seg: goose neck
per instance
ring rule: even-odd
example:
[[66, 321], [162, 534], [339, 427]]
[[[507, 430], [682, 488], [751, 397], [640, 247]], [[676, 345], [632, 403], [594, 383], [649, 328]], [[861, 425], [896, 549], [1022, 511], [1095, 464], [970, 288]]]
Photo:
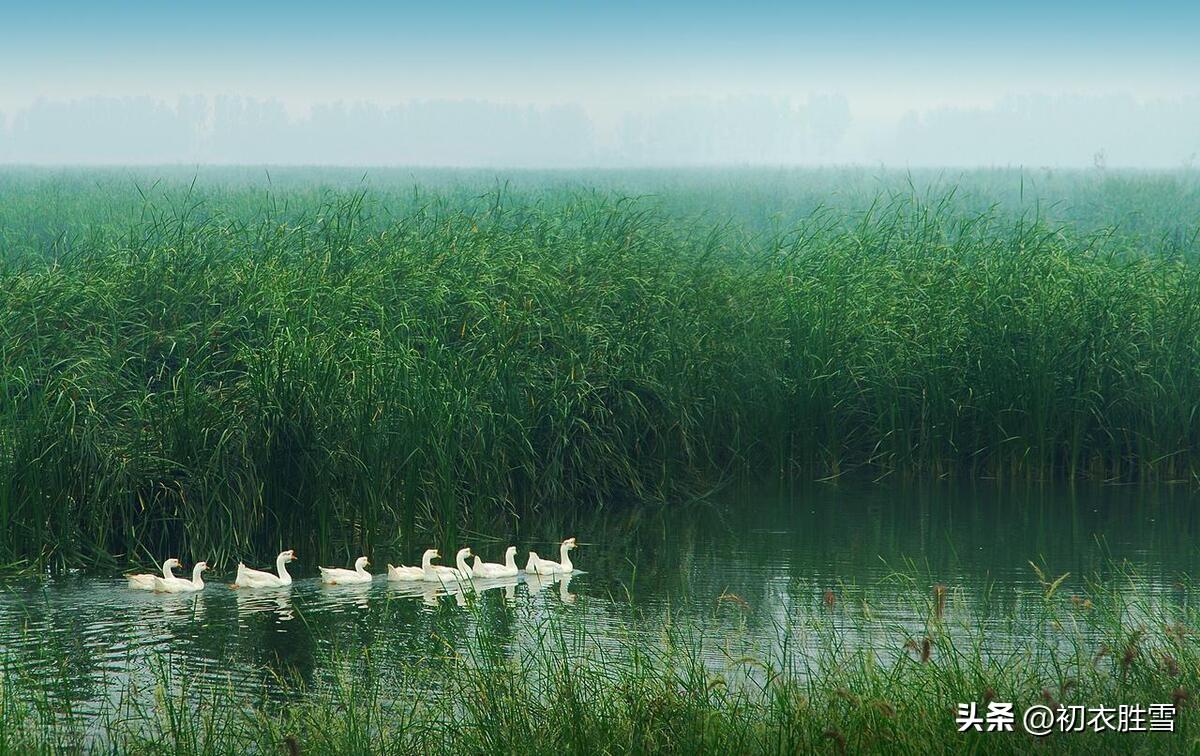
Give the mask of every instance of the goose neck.
[[291, 582], [291, 577], [286, 568], [287, 560], [285, 554], [280, 554], [277, 558], [277, 572], [279, 577], [285, 584]]

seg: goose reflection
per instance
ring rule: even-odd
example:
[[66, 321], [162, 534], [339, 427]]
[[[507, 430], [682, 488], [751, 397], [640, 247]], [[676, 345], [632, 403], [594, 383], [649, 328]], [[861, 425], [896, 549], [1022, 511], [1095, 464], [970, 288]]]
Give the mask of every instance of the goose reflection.
[[423, 598], [426, 590], [426, 586], [419, 582], [409, 582], [389, 581], [386, 585], [389, 596], [396, 598]]
[[159, 627], [192, 620], [204, 606], [203, 598], [200, 593], [150, 593], [139, 596], [132, 604], [137, 622], [144, 627]]
[[295, 615], [291, 600], [291, 591], [289, 586], [275, 589], [261, 589], [253, 591], [235, 591], [235, 595], [239, 616], [243, 617], [257, 613], [273, 612], [277, 617], [279, 621], [290, 621]]
[[323, 602], [328, 604], [335, 610], [351, 603], [364, 610], [369, 608], [369, 594], [371, 587], [370, 583], [348, 583], [344, 584], [321, 584], [320, 595]]
[[168, 593], [158, 594], [161, 598], [160, 603], [163, 619], [169, 621], [185, 621], [193, 619], [204, 607], [204, 599], [201, 591], [191, 593]]
[[576, 600], [576, 594], [569, 591], [569, 585], [573, 575], [571, 572], [560, 576], [558, 580], [559, 588], [559, 595], [560, 601], [566, 604], [573, 604]]
[[482, 594], [488, 591], [495, 590], [503, 590], [505, 601], [510, 604], [515, 601], [515, 595], [516, 587], [520, 581], [519, 576], [508, 576], [510, 577], [476, 579], [474, 582], [474, 589], [477, 594]]
[[427, 583], [422, 586], [421, 592], [423, 603], [428, 607], [438, 607], [440, 602], [440, 597], [449, 595], [454, 597], [457, 605], [460, 607], [467, 607], [467, 602], [465, 594], [462, 588], [456, 585], [444, 584], [446, 585], [430, 584]]
[[528, 593], [531, 595], [539, 593], [554, 583], [557, 578], [553, 575], [542, 575], [531, 573], [526, 576], [525, 584], [526, 582]]
[[564, 603], [574, 603], [577, 596], [569, 591], [569, 584], [573, 576], [570, 572], [565, 574], [558, 574], [544, 575], [530, 574], [526, 576], [526, 582], [530, 595], [537, 594], [557, 583], [559, 599]]

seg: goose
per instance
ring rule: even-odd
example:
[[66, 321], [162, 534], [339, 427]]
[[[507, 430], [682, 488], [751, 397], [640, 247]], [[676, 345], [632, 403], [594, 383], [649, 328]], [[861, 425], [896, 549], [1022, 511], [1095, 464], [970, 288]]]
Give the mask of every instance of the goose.
[[239, 563], [236, 578], [231, 587], [237, 588], [242, 587], [246, 588], [279, 587], [290, 585], [293, 581], [286, 568], [287, 563], [296, 559], [295, 552], [290, 549], [279, 554], [276, 561], [277, 574], [246, 568], [244, 564]]
[[418, 567], [408, 566], [399, 566], [387, 565], [388, 580], [393, 581], [419, 581], [424, 579], [425, 569], [430, 566], [433, 559], [438, 558], [439, 555], [436, 549], [428, 549], [423, 553], [422, 560], [422, 566]]
[[569, 552], [576, 547], [576, 538], [572, 537], [563, 541], [560, 547], [560, 563], [543, 559], [537, 556], [536, 552], [531, 551], [529, 560], [526, 567], [526, 573], [543, 575], [566, 574], [573, 572], [574, 568], [569, 556]]
[[154, 577], [154, 591], [162, 593], [180, 593], [200, 591], [206, 586], [202, 578], [202, 573], [209, 568], [205, 561], [199, 561], [194, 566], [191, 580], [175, 577], [170, 578]]
[[[423, 561], [423, 580], [431, 582], [459, 581], [470, 578], [472, 573], [466, 559], [472, 555], [470, 547], [465, 547], [456, 552], [456, 568], [432, 564]], [[434, 558], [441, 557], [435, 550]]]
[[348, 569], [319, 567], [322, 579], [325, 584], [350, 584], [369, 583], [374, 577], [364, 568], [370, 564], [368, 557], [362, 556], [355, 561], [353, 570]]
[[[152, 574], [130, 574], [126, 576], [127, 578], [129, 587], [138, 590], [153, 590], [155, 586], [155, 581], [159, 576]], [[173, 568], [181, 568], [181, 564], [177, 558], [169, 558], [163, 562], [161, 567], [163, 579], [177, 579], [173, 572]]]
[[474, 563], [471, 569], [473, 576], [481, 578], [493, 578], [512, 577], [518, 575], [520, 571], [515, 560], [517, 550], [515, 546], [509, 546], [505, 552], [505, 560], [504, 564], [482, 562], [479, 557], [475, 556]]

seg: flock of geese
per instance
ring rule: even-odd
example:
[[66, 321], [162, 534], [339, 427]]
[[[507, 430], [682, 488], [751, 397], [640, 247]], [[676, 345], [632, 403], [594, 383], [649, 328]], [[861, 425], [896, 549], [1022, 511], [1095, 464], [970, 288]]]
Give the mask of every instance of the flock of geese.
[[[462, 548], [455, 554], [456, 567], [432, 564], [442, 557], [437, 549], [427, 549], [423, 554], [420, 566], [387, 565], [387, 580], [392, 581], [418, 581], [443, 584], [468, 582], [477, 579], [505, 578], [517, 576], [522, 573], [516, 562], [517, 547], [510, 546], [505, 550], [504, 563], [486, 563], [473, 554], [470, 548]], [[173, 570], [183, 568], [178, 558], [169, 558], [162, 563], [161, 574], [127, 574], [129, 588], [164, 593], [183, 593], [203, 590], [205, 586], [202, 575], [209, 567], [203, 560], [193, 566], [191, 579], [175, 576]], [[251, 569], [239, 562], [232, 588], [267, 588], [288, 586], [293, 582], [286, 565], [297, 559], [295, 552], [289, 549], [277, 555], [275, 572]], [[542, 559], [531, 550], [523, 572], [538, 576], [569, 575], [575, 571], [569, 552], [577, 547], [576, 540], [573, 536], [563, 541], [560, 547], [560, 561]], [[367, 557], [362, 556], [355, 561], [353, 569], [319, 567], [322, 582], [331, 585], [370, 583], [376, 577], [366, 570], [370, 563]], [[466, 561], [474, 555], [473, 565]]]

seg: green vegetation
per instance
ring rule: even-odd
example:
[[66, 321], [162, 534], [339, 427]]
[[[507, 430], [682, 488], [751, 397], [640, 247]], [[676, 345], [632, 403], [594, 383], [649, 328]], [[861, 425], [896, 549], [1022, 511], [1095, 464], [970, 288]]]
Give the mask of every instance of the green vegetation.
[[[1053, 732], [1042, 742], [1057, 753], [1188, 751], [1196, 746], [1195, 698], [1200, 682], [1200, 617], [1185, 588], [1169, 596], [1147, 594], [1138, 575], [1119, 569], [1071, 596], [1071, 582], [1048, 576], [1007, 605], [998, 605], [895, 574], [867, 590], [842, 587], [821, 609], [777, 615], [778, 643], [773, 649], [747, 648], [736, 628], [764, 610], [732, 595], [717, 603], [705, 625], [723, 627], [716, 639], [694, 624], [668, 625], [649, 643], [631, 609], [627, 635], [607, 638], [602, 645], [569, 618], [533, 623], [512, 609], [476, 597], [466, 610], [444, 603], [437, 613], [476, 614], [475, 631], [455, 644], [436, 639], [443, 651], [404, 667], [381, 665], [369, 653], [339, 658], [340, 673], [307, 690], [282, 681], [279, 695], [255, 703], [175, 669], [168, 649], [161, 653], [153, 689], [129, 690], [73, 709], [52, 677], [6, 668], [0, 692], [0, 753], [136, 752], [149, 754], [270, 753], [497, 753], [1028, 753], [1039, 741], [1016, 726], [1014, 733], [956, 732], [956, 703], [1013, 702], [1018, 714], [1029, 706], [1176, 704], [1175, 733]], [[495, 610], [511, 614], [512, 637], [479, 614]], [[990, 636], [998, 631], [1023, 640], [997, 645]], [[926, 618], [906, 626], [887, 618], [898, 616]]]
[[[4, 178], [0, 289], [0, 560], [63, 567], [177, 552], [216, 560], [274, 553], [281, 543], [315, 556], [374, 549], [432, 527], [447, 541], [496, 517], [567, 512], [706, 489], [734, 476], [1050, 479], [1200, 481], [1200, 270], [1192, 225], [1199, 195], [1189, 178], [1116, 176], [1116, 191], [1076, 177], [1083, 206], [1096, 197], [1169, 198], [1177, 220], [1127, 230], [1056, 224], [1035, 215], [1036, 203], [979, 210], [979, 187], [955, 196], [886, 189], [874, 202], [843, 197], [782, 227], [729, 212], [742, 184], [717, 195], [708, 218], [697, 189], [686, 213], [662, 197], [636, 201], [579, 189], [416, 192], [254, 186], [241, 183], [143, 188], [82, 172], [65, 178], [19, 173]], [[1010, 175], [1007, 196], [1024, 180]]]

